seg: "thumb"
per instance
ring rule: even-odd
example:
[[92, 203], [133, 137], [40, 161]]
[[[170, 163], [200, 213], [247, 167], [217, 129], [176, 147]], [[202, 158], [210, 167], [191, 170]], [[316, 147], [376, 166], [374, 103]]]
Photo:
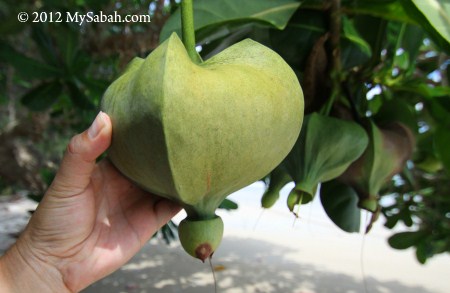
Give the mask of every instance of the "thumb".
[[112, 128], [111, 122], [109, 117], [105, 112], [100, 112], [95, 119], [91, 126], [84, 132], [73, 137], [70, 142], [67, 148], [60, 167], [50, 188], [52, 194], [56, 196], [66, 197], [80, 193], [89, 185], [91, 175], [94, 169], [97, 157], [101, 155], [111, 144]]

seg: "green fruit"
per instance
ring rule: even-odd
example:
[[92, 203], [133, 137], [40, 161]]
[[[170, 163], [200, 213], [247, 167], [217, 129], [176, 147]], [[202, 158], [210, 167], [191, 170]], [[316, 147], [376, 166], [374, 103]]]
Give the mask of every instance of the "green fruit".
[[369, 145], [362, 155], [348, 167], [348, 168], [339, 178], [340, 181], [348, 184], [354, 188], [357, 192], [359, 197], [359, 201], [358, 205], [362, 208], [372, 212], [376, 212], [378, 208], [378, 203], [379, 193], [382, 188], [393, 176], [401, 171], [412, 154], [415, 146], [415, 139], [411, 130], [401, 123], [395, 122], [381, 128], [371, 121], [367, 127], [369, 136]]
[[261, 199], [261, 204], [263, 208], [269, 208], [273, 206], [279, 198], [281, 189], [288, 183], [292, 181], [292, 179], [282, 167], [279, 166], [273, 170], [269, 176], [269, 182], [266, 190], [263, 195]]
[[315, 195], [319, 183], [329, 181], [341, 175], [348, 167], [353, 162], [363, 153], [368, 143], [368, 138], [363, 128], [356, 123], [322, 115], [317, 113], [313, 113], [306, 116], [300, 136], [289, 154], [283, 163], [288, 173], [296, 184], [288, 197], [287, 204], [292, 212], [296, 204], [305, 204], [311, 201]]
[[[124, 175], [146, 190], [180, 203], [187, 212], [189, 221], [206, 221], [202, 228], [203, 234], [208, 235], [215, 241], [217, 237], [215, 210], [226, 196], [261, 178], [277, 166], [289, 152], [298, 137], [303, 119], [303, 94], [295, 74], [279, 55], [263, 45], [248, 39], [231, 46], [205, 62], [198, 64], [192, 62], [178, 36], [174, 34], [145, 59], [135, 58], [124, 73], [107, 89], [102, 101], [102, 108], [111, 118], [113, 126], [112, 144], [108, 153], [111, 161]], [[185, 237], [184, 233], [190, 233], [188, 228], [180, 230], [180, 241], [196, 242], [197, 237]], [[182, 243], [184, 247], [198, 247], [203, 243]]]
[[222, 219], [217, 216], [215, 218], [206, 220], [193, 220], [185, 219], [179, 223], [179, 229], [180, 241], [186, 252], [187, 252], [192, 256], [198, 258], [204, 262], [207, 258], [211, 256], [219, 245], [223, 235], [224, 225]]
[[302, 189], [302, 188], [296, 185], [290, 192], [287, 198], [287, 205], [290, 211], [297, 217], [298, 217], [298, 213], [293, 211], [296, 205], [299, 209], [299, 207], [308, 196]]

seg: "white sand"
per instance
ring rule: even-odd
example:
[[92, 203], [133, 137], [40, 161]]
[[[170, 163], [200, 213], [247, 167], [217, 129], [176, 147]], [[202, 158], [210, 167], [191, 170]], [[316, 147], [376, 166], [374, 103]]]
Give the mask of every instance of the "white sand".
[[[385, 240], [393, 232], [383, 228], [383, 218], [378, 222], [370, 234], [365, 237], [361, 234], [350, 234], [340, 231], [325, 215], [318, 199], [311, 204], [302, 207], [300, 211], [301, 218], [294, 223], [294, 219], [285, 206], [285, 201], [288, 188], [284, 189], [282, 197], [274, 207], [261, 213], [259, 200], [263, 190], [262, 184], [256, 183], [230, 196], [241, 205], [238, 210], [233, 212], [219, 211], [225, 223], [225, 233], [223, 241], [213, 258], [219, 288], [218, 293], [251, 293], [274, 292], [311, 293], [348, 293], [359, 292], [382, 293], [450, 293], [450, 255], [442, 255], [429, 260], [426, 265], [420, 265], [416, 260], [412, 249], [401, 251], [391, 249]], [[160, 240], [154, 239], [137, 255], [127, 264], [113, 274], [87, 288], [83, 293], [148, 292], [190, 292], [194, 293], [215, 292], [209, 265], [192, 258], [185, 253], [177, 243], [167, 246]], [[14, 232], [26, 223], [26, 211], [35, 205], [27, 200], [20, 200], [12, 203], [0, 204], [0, 250], [12, 242], [6, 235]], [[174, 219], [178, 222], [185, 216], [181, 213]]]
[[[349, 234], [337, 229], [324, 213], [317, 198], [312, 204], [300, 208], [301, 218], [294, 223], [294, 219], [285, 206], [285, 201], [289, 188], [284, 188], [282, 197], [274, 207], [261, 213], [259, 198], [263, 191], [263, 184], [256, 183], [230, 196], [241, 205], [237, 211], [230, 212], [220, 211], [225, 224], [225, 233], [223, 241], [213, 258], [213, 264], [219, 269], [216, 273], [220, 293], [251, 293], [274, 292], [311, 293], [346, 293], [359, 292], [382, 293], [450, 293], [450, 257], [446, 255], [438, 256], [432, 259], [425, 265], [420, 265], [415, 258], [413, 250], [400, 251], [391, 249], [385, 240], [393, 232], [382, 227], [383, 219], [378, 222], [370, 234], [365, 237], [361, 234]], [[113, 275], [91, 286], [83, 293], [106, 292], [214, 292], [213, 281], [209, 265], [193, 259], [184, 252], [178, 244], [167, 246], [160, 241], [152, 240], [137, 256]], [[185, 216], [181, 214], [176, 217], [177, 222]]]

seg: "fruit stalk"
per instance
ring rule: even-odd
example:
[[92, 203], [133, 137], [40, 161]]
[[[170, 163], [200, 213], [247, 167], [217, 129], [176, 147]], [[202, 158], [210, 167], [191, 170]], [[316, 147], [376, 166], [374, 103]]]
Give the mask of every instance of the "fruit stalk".
[[183, 0], [181, 3], [181, 13], [182, 33], [182, 37], [183, 43], [187, 51], [189, 56], [193, 62], [198, 63], [202, 62], [196, 50], [195, 31], [194, 27], [193, 4], [193, 0]]

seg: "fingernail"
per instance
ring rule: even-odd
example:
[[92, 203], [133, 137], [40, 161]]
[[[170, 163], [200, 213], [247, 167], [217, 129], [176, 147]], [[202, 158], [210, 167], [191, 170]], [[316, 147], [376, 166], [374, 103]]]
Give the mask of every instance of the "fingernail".
[[103, 116], [104, 114], [101, 110], [98, 115], [96, 117], [94, 121], [88, 130], [88, 135], [90, 139], [94, 139], [100, 132], [105, 125], [105, 122]]

